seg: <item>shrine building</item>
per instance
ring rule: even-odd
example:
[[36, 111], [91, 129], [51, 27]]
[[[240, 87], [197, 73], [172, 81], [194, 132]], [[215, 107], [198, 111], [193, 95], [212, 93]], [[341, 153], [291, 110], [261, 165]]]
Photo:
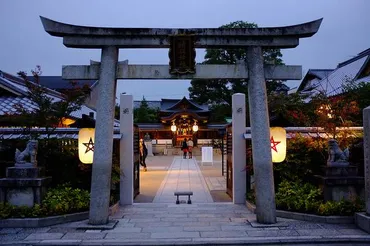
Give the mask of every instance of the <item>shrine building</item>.
[[[210, 112], [208, 105], [200, 105], [189, 99], [184, 97], [181, 99], [163, 99], [160, 101], [147, 101], [149, 107], [155, 109], [159, 109], [159, 114], [160, 122], [156, 123], [137, 123], [140, 133], [140, 138], [144, 139], [147, 132], [155, 145], [167, 145], [167, 147], [180, 147], [182, 140], [192, 138], [195, 146], [210, 145], [214, 145], [215, 139], [220, 139], [220, 130], [225, 128], [227, 124], [213, 124], [209, 122]], [[135, 101], [133, 106], [137, 109], [140, 105], [141, 101]]]

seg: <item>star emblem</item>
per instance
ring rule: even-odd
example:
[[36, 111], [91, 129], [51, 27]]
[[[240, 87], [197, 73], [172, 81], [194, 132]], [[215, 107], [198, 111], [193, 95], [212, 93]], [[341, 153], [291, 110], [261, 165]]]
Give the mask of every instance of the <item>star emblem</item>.
[[91, 150], [93, 153], [94, 149], [94, 143], [91, 137], [90, 138], [88, 143], [84, 143], [82, 144], [86, 146], [85, 154], [89, 152]]
[[270, 140], [271, 144], [271, 150], [272, 148], [275, 152], [279, 152], [277, 150], [277, 145], [281, 143], [281, 141], [275, 141], [272, 135]]

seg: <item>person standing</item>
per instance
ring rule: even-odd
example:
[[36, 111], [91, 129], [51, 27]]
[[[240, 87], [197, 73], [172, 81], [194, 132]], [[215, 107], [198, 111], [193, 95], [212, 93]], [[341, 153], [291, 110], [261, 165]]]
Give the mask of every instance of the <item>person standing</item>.
[[192, 151], [194, 143], [193, 142], [191, 138], [190, 137], [187, 143], [189, 155], [189, 159], [192, 159]]
[[183, 152], [183, 158], [186, 159], [186, 156], [188, 151], [188, 147], [186, 138], [185, 138], [182, 143], [182, 145], [181, 149]]
[[140, 161], [140, 165], [144, 167], [144, 170], [146, 173], [147, 169], [147, 168], [145, 160], [147, 156], [148, 152], [148, 151], [144, 142], [143, 143], [143, 139], [140, 139], [139, 145]]

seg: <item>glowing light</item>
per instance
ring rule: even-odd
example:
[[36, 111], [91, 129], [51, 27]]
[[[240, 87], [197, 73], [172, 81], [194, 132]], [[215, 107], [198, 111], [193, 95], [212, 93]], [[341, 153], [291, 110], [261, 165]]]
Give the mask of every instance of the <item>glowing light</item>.
[[176, 126], [174, 122], [173, 123], [171, 127], [171, 131], [173, 132], [176, 132], [177, 127]]
[[95, 139], [95, 129], [93, 128], [83, 128], [79, 131], [78, 140], [78, 146], [79, 158], [82, 163], [87, 164], [92, 164], [93, 162], [94, 147]]
[[273, 127], [271, 128], [270, 129], [270, 138], [271, 146], [272, 162], [277, 163], [284, 161], [286, 156], [286, 132], [284, 128], [278, 127]]
[[193, 131], [195, 132], [199, 131], [197, 130], [199, 129], [197, 124], [195, 122], [193, 126]]

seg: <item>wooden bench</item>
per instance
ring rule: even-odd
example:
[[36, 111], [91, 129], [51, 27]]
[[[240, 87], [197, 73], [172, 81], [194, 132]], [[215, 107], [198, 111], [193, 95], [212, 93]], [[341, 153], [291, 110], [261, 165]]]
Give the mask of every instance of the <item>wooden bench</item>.
[[177, 196], [176, 204], [180, 204], [179, 196], [188, 196], [188, 199], [187, 204], [192, 204], [190, 197], [192, 194], [193, 196], [193, 192], [191, 191], [178, 191], [174, 192], [174, 195]]

